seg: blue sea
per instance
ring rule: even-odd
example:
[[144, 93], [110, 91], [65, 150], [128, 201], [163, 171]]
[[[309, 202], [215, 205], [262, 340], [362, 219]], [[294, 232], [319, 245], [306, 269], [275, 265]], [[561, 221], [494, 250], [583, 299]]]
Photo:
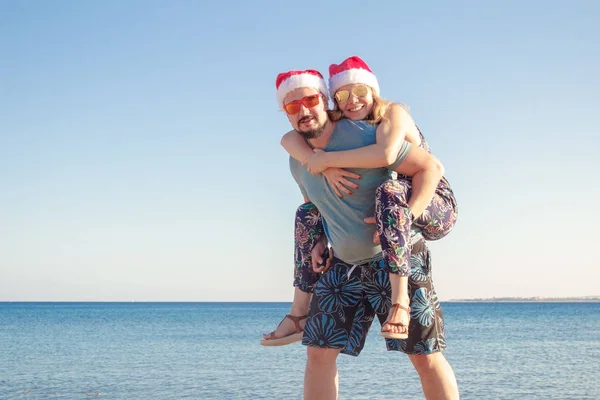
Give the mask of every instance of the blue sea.
[[[0, 399], [267, 399], [301, 399], [306, 348], [299, 343], [277, 348], [259, 346], [260, 333], [272, 330], [289, 308], [289, 303], [0, 303]], [[600, 399], [600, 303], [441, 303], [445, 316], [448, 348], [444, 353], [455, 371], [462, 399]], [[379, 324], [374, 324], [362, 354], [358, 357], [341, 355], [339, 359], [340, 399], [423, 399], [419, 380], [407, 357], [401, 353], [385, 351], [384, 341], [378, 334]]]

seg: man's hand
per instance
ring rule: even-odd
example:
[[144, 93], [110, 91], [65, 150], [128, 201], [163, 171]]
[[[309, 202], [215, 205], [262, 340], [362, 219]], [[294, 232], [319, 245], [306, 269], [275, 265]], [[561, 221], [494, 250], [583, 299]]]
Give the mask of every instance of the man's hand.
[[319, 240], [312, 249], [311, 254], [312, 263], [313, 271], [317, 273], [326, 272], [330, 268], [333, 257], [333, 249], [329, 249], [329, 254], [325, 261], [323, 257], [328, 249], [326, 240]]
[[[373, 236], [373, 243], [378, 245], [380, 244], [380, 240], [379, 235], [377, 231], [376, 230]], [[376, 222], [375, 217], [369, 217], [364, 219], [364, 222], [372, 224], [376, 224]]]
[[329, 185], [334, 191], [338, 197], [343, 198], [342, 192], [347, 194], [352, 195], [350, 188], [354, 189], [358, 189], [358, 185], [345, 178], [350, 178], [359, 180], [361, 176], [347, 171], [343, 169], [337, 168], [331, 167], [333, 168], [327, 168], [323, 173]]
[[314, 175], [318, 175], [328, 168], [326, 161], [327, 153], [321, 149], [313, 149], [313, 154], [306, 159], [303, 164], [305, 164], [309, 172]]

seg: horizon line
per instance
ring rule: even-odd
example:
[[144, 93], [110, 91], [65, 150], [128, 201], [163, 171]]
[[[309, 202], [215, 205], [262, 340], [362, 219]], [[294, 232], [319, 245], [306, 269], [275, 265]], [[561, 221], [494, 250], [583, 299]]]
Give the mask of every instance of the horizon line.
[[[286, 300], [216, 300], [0, 300], [0, 304], [3, 303], [263, 303], [267, 304], [284, 303], [292, 304], [292, 301]], [[561, 302], [565, 302], [600, 301], [600, 295], [591, 295], [589, 296], [580, 296], [554, 297], [550, 296], [544, 297], [539, 296], [521, 297], [514, 297], [510, 296], [483, 298], [469, 298], [440, 300], [440, 302], [452, 303], [467, 302]]]

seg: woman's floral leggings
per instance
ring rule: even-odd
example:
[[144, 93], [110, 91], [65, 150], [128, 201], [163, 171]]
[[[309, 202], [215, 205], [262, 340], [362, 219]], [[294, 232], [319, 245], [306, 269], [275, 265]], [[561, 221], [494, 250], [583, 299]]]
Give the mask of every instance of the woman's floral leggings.
[[413, 220], [408, 205], [412, 189], [412, 181], [405, 179], [389, 179], [376, 189], [376, 222], [384, 257], [388, 271], [403, 276], [409, 276], [411, 267], [411, 260], [410, 235], [412, 225], [418, 227], [425, 239], [431, 241], [438, 240], [444, 237], [451, 231], [455, 224], [458, 211], [455, 198], [445, 179], [440, 182], [431, 202], [421, 216]]
[[[432, 201], [421, 216], [413, 220], [408, 207], [408, 202], [412, 189], [412, 182], [410, 178], [403, 177], [399, 179], [389, 179], [379, 186], [376, 191], [376, 221], [387, 271], [404, 276], [409, 276], [411, 267], [411, 259], [410, 236], [412, 224], [419, 228], [424, 238], [431, 241], [443, 238], [450, 232], [456, 222], [458, 210], [454, 195], [445, 177], [439, 184]], [[297, 209], [295, 219], [294, 274], [294, 286], [305, 292], [312, 292], [321, 275], [312, 270], [311, 250], [323, 234], [322, 218], [316, 206], [309, 202], [303, 204]]]

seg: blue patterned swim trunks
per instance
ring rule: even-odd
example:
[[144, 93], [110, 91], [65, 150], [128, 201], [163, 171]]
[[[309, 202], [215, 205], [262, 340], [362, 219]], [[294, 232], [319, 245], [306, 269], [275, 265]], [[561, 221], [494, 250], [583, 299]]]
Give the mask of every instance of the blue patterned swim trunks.
[[[370, 326], [377, 315], [380, 325], [386, 321], [391, 304], [390, 298], [391, 292], [389, 278], [383, 259], [365, 264], [353, 266], [335, 258], [331, 262], [332, 267], [319, 279], [314, 290], [307, 321], [304, 331], [302, 343], [312, 347], [342, 349], [341, 353], [358, 356], [363, 349]], [[431, 278], [431, 256], [424, 240], [420, 240], [412, 246], [411, 267], [409, 278], [409, 290], [411, 313], [408, 339], [384, 339], [388, 350], [399, 351], [409, 354], [430, 354], [446, 349], [443, 314]]]

